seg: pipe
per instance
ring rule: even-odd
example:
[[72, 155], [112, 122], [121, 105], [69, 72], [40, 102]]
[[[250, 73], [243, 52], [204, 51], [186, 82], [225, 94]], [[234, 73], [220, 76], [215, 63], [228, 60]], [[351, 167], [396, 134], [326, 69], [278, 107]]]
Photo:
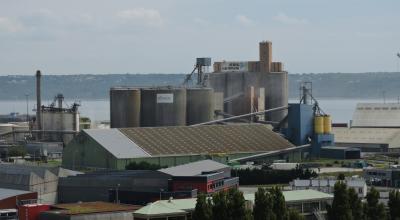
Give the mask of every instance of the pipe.
[[291, 152], [292, 151], [303, 150], [311, 147], [310, 143], [305, 145], [298, 146], [287, 148], [285, 149], [272, 151], [258, 154], [244, 157], [233, 159], [228, 162], [239, 162], [254, 159], [261, 157], [277, 155], [278, 154]]
[[269, 109], [262, 111], [251, 113], [235, 116], [234, 116], [227, 118], [215, 120], [207, 122], [205, 122], [197, 124], [191, 125], [192, 126], [206, 125], [215, 123], [229, 121], [246, 117], [254, 115], [264, 114], [268, 112], [279, 111], [279, 110], [283, 110], [288, 108], [288, 106], [284, 106], [280, 107]]

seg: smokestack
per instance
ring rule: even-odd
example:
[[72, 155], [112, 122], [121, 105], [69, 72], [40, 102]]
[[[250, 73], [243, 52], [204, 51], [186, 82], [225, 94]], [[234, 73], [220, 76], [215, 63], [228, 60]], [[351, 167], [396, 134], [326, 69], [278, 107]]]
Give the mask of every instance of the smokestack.
[[36, 122], [37, 130], [42, 130], [41, 121], [41, 74], [40, 70], [37, 70], [36, 75], [36, 93], [37, 99], [36, 116]]

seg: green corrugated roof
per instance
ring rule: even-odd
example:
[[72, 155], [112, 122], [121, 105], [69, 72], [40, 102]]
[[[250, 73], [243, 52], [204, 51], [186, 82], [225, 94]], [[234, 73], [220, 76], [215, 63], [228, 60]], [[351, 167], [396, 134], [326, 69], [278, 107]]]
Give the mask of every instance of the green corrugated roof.
[[123, 133], [138, 146], [146, 152], [153, 156], [168, 155], [176, 155], [199, 154], [237, 153], [264, 152], [285, 149], [293, 146], [292, 144], [268, 128], [268, 126], [257, 124], [221, 125], [197, 126], [193, 127], [188, 126], [166, 127], [151, 127], [129, 128], [124, 128], [118, 129]]

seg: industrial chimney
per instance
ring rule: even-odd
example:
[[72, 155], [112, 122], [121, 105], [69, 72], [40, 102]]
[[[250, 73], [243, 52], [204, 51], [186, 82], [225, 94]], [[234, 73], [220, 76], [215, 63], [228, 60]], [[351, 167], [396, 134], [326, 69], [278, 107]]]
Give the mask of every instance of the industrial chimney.
[[36, 75], [36, 93], [37, 99], [36, 116], [36, 125], [38, 131], [42, 130], [41, 119], [41, 74], [40, 70], [37, 70]]

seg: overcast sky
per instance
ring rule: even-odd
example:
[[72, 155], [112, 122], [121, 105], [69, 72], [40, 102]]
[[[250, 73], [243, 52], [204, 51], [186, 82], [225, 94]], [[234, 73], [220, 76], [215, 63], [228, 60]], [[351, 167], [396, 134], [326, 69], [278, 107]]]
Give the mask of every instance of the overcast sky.
[[196, 57], [209, 56], [215, 61], [226, 60], [258, 60], [258, 41], [269, 40], [273, 42], [273, 60], [284, 62], [286, 70], [292, 73], [396, 71], [397, 58], [395, 54], [400, 51], [400, 0], [394, 0], [249, 0], [245, 1], [225, 0], [161, 0], [157, 1], [113, 0], [0, 0], [0, 75], [17, 74], [32, 74], [39, 68], [46, 74], [123, 73], [182, 73], [191, 71]]

